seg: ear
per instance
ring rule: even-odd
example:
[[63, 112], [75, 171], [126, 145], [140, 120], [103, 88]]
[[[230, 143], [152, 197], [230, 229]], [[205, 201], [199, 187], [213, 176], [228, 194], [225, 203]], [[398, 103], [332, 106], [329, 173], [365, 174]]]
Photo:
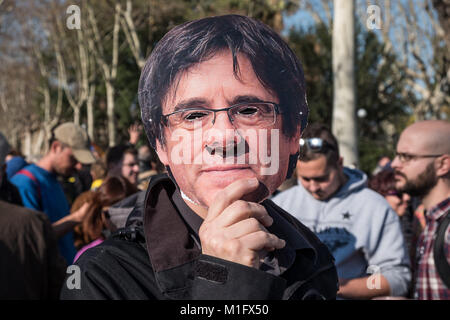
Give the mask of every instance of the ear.
[[450, 170], [450, 155], [448, 154], [444, 154], [444, 155], [436, 159], [436, 175], [439, 177], [443, 177], [449, 174]]
[[53, 153], [58, 153], [60, 152], [62, 148], [62, 144], [58, 141], [57, 140], [53, 141], [50, 147], [50, 151]]
[[156, 140], [156, 152], [161, 162], [166, 166], [168, 166], [169, 165], [168, 158], [167, 150], [161, 144], [159, 140]]
[[81, 171], [83, 167], [81, 163], [77, 161], [76, 166], [75, 164], [75, 168], [77, 171]]
[[343, 166], [343, 158], [344, 157], [340, 156], [338, 162], [338, 166], [342, 168]]

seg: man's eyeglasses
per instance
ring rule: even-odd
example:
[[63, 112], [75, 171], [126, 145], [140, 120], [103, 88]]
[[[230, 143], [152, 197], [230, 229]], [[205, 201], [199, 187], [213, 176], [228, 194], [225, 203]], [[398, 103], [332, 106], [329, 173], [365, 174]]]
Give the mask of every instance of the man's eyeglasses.
[[315, 137], [311, 138], [304, 139], [302, 137], [300, 140], [300, 147], [305, 147], [305, 146], [311, 151], [315, 153], [324, 152], [327, 148], [331, 149], [335, 148], [330, 144], [321, 138]]
[[199, 125], [202, 129], [212, 126], [215, 122], [216, 114], [217, 112], [226, 111], [230, 121], [236, 128], [244, 129], [249, 128], [262, 128], [274, 125], [276, 121], [276, 115], [280, 113], [278, 104], [270, 102], [247, 102], [243, 103], [239, 103], [223, 109], [211, 109], [200, 107], [196, 107], [179, 110], [169, 114], [162, 116], [163, 124], [171, 128], [182, 128], [188, 130], [193, 130]]
[[408, 162], [415, 159], [420, 158], [428, 158], [439, 157], [443, 155], [444, 154], [426, 155], [418, 155], [405, 153], [401, 153], [397, 152], [396, 155], [396, 156], [400, 162], [405, 163], [403, 162]]

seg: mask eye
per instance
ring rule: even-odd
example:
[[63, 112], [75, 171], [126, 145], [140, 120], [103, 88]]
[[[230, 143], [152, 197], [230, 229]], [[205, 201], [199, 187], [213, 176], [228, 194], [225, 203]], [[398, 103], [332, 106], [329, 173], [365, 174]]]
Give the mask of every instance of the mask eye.
[[247, 107], [243, 107], [237, 111], [237, 115], [248, 116], [254, 115], [254, 114], [258, 113], [258, 108], [257, 108], [253, 106], [245, 106]]
[[184, 112], [182, 116], [182, 119], [185, 121], [194, 121], [203, 119], [209, 115], [210, 113], [205, 111], [193, 110], [195, 111]]

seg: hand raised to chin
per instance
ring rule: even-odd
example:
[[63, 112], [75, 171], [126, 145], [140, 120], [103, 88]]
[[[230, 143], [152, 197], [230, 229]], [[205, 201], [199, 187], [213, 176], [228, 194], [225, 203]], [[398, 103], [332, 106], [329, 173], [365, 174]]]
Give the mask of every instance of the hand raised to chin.
[[259, 181], [255, 178], [252, 179], [243, 179], [234, 182], [217, 194], [212, 204], [208, 209], [208, 213], [199, 231], [200, 240], [202, 245], [202, 253], [251, 267], [259, 268], [260, 264], [260, 258], [266, 255], [270, 251], [283, 248], [286, 242], [270, 232], [265, 228], [272, 224], [273, 220], [269, 215], [263, 206], [257, 203], [241, 200], [248, 194], [255, 191], [259, 185]]

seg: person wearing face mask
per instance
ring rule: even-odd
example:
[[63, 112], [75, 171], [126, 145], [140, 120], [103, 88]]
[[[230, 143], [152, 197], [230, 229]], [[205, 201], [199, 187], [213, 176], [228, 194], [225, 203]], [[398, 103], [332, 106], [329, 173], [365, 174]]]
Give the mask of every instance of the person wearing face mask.
[[306, 124], [308, 110], [305, 97], [305, 86], [302, 68], [296, 56], [278, 34], [262, 23], [246, 16], [226, 15], [187, 22], [172, 29], [156, 44], [142, 71], [139, 86], [139, 103], [141, 107], [142, 121], [150, 143], [167, 169], [167, 174], [153, 176], [145, 197], [137, 202], [123, 229], [99, 245], [86, 251], [76, 262], [82, 271], [81, 290], [62, 289], [62, 299], [181, 299], [185, 300], [216, 299], [222, 300], [257, 299], [334, 299], [337, 291], [337, 276], [332, 257], [324, 244], [307, 228], [272, 202], [268, 198], [294, 170], [298, 154], [300, 133]]
[[[370, 299], [380, 296], [407, 296], [411, 278], [410, 263], [402, 235], [398, 216], [382, 196], [367, 188], [367, 176], [361, 171], [344, 167], [336, 139], [327, 127], [321, 124], [311, 124], [304, 132], [300, 141], [300, 154], [297, 166], [298, 185], [287, 190], [274, 197], [273, 201], [311, 229], [328, 247], [334, 256], [339, 278], [340, 286], [338, 297], [345, 299]], [[378, 283], [370, 283], [373, 279]], [[371, 278], [372, 273], [377, 274]]]

